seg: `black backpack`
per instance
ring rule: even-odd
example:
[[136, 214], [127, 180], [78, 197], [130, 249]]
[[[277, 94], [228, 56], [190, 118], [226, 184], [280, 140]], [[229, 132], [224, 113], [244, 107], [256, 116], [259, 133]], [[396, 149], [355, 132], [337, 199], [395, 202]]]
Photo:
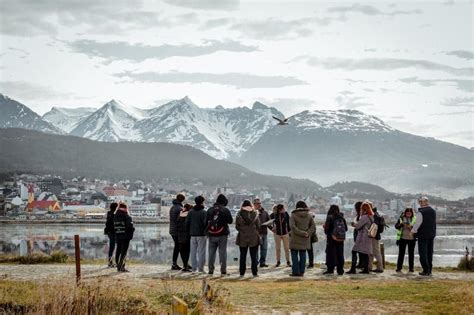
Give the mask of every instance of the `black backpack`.
[[225, 228], [225, 226], [222, 222], [224, 221], [220, 218], [221, 213], [221, 209], [220, 206], [215, 205], [212, 209], [213, 209], [213, 214], [211, 218], [209, 219], [208, 224], [208, 232], [210, 236], [216, 235], [220, 235], [224, 232]]
[[332, 233], [332, 238], [336, 241], [337, 241], [341, 242], [345, 240], [346, 236], [346, 226], [342, 217], [339, 216], [334, 219], [334, 225]]
[[375, 223], [377, 223], [378, 227], [378, 231], [377, 229], [378, 234], [384, 233], [383, 232], [386, 226], [384, 217], [379, 215], [380, 214], [376, 214], [375, 217]]

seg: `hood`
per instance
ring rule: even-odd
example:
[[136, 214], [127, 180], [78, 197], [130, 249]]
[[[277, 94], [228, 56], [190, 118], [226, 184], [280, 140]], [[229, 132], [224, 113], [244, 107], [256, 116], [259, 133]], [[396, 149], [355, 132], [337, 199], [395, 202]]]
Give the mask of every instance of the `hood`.
[[252, 207], [248, 206], [246, 207], [242, 207], [241, 210], [244, 211], [253, 212], [254, 210]]
[[298, 208], [294, 210], [293, 209], [292, 214], [293, 214], [300, 217], [304, 217], [308, 215], [309, 211], [309, 208]]
[[193, 208], [193, 210], [197, 211], [201, 211], [201, 210], [205, 209], [204, 205], [195, 205]]
[[178, 199], [173, 199], [172, 204], [175, 205], [181, 205], [182, 207], [182, 203], [177, 200]]

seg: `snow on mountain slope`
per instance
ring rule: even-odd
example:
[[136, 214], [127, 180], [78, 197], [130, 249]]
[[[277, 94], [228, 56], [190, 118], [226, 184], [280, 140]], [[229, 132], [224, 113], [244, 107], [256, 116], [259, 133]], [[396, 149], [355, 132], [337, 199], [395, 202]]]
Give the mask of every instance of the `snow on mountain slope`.
[[49, 122], [56, 127], [68, 133], [74, 129], [78, 125], [83, 121], [90, 115], [98, 109], [94, 108], [83, 107], [75, 108], [69, 108], [53, 107], [50, 111], [46, 113], [42, 116], [43, 119]]
[[137, 121], [146, 117], [146, 111], [129, 106], [115, 100], [111, 100], [76, 126], [70, 133], [72, 135], [83, 137], [95, 140], [106, 141], [125, 141], [129, 140], [140, 141], [140, 137], [139, 133], [135, 128], [135, 124]]
[[34, 112], [26, 106], [0, 93], [0, 128], [17, 128], [30, 129], [50, 133], [55, 133], [62, 134], [62, 131], [41, 118], [38, 114]]

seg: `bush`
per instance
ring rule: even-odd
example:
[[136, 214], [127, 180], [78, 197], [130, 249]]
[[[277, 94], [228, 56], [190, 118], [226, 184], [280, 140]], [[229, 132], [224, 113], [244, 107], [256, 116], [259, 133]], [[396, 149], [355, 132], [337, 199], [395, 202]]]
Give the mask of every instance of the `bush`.
[[36, 264], [59, 263], [65, 263], [68, 261], [69, 257], [65, 252], [61, 251], [54, 251], [50, 255], [40, 252], [36, 252], [30, 255], [26, 256], [22, 256], [0, 255], [0, 263], [8, 263], [31, 264]]
[[468, 271], [474, 271], [474, 257], [467, 258], [466, 256], [463, 256], [460, 261], [458, 265], [458, 269]]

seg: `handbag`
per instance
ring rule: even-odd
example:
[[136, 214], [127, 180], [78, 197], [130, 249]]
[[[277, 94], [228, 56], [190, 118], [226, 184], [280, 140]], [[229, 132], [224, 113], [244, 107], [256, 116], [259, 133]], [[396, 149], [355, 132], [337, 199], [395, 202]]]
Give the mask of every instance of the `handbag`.
[[318, 237], [316, 233], [317, 232], [313, 232], [311, 236], [311, 243], [315, 243], [318, 242]]
[[378, 225], [371, 219], [370, 218], [371, 224], [368, 230], [368, 236], [371, 238], [376, 238], [377, 233], [378, 229]]

